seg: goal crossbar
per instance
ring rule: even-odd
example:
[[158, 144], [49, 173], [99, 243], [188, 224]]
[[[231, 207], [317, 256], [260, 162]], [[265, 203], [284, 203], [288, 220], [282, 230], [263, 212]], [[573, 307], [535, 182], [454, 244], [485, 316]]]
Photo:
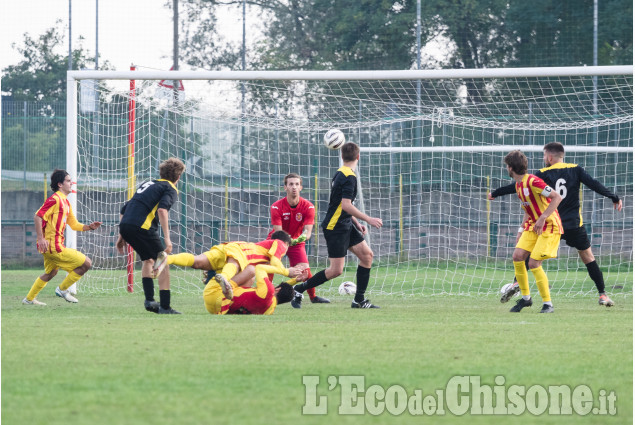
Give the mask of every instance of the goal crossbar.
[[424, 79], [499, 78], [548, 77], [593, 76], [612, 75], [633, 75], [633, 66], [624, 66], [611, 66], [531, 68], [473, 69], [402, 70], [377, 71], [96, 71], [92, 70], [76, 71], [70, 71], [66, 74], [70, 80], [99, 79], [126, 80], [134, 79], [145, 80], [175, 79], [182, 80], [413, 80]]

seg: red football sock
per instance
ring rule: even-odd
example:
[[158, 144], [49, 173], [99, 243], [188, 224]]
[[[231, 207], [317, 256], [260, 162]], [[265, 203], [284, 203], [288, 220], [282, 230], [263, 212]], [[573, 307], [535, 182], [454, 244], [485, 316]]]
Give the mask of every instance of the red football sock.
[[[310, 300], [311, 299], [315, 298], [316, 294], [315, 288], [310, 288], [306, 291], [309, 296]], [[308, 273], [308, 278], [310, 278], [313, 276], [310, 270], [310, 268], [306, 268], [309, 270]]]

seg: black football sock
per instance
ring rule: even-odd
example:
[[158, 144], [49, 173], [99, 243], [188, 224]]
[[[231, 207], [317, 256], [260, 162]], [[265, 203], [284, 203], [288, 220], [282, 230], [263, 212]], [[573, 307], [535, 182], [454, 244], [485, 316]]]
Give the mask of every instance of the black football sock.
[[142, 284], [145, 297], [146, 301], [154, 301], [154, 280], [151, 278], [147, 277], [143, 277], [142, 280]]
[[594, 282], [600, 295], [605, 292], [605, 283], [603, 278], [603, 274], [595, 260], [586, 264], [587, 269], [589, 275]]
[[302, 293], [308, 289], [316, 287], [324, 283], [330, 279], [327, 279], [324, 269], [314, 275], [306, 281], [301, 283], [294, 286], [294, 289], [298, 292]]
[[170, 291], [169, 289], [167, 290], [159, 290], [159, 292], [160, 304], [161, 308], [166, 309], [166, 310], [170, 308]]
[[357, 269], [356, 275], [357, 285], [356, 293], [354, 298], [355, 302], [359, 303], [364, 301], [364, 295], [367, 288], [369, 282], [370, 272], [371, 269], [363, 267], [360, 265]]

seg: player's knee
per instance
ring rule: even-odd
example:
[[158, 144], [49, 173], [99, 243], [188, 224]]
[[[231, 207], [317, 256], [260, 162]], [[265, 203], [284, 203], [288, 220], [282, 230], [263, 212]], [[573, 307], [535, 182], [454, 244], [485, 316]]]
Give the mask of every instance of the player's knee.
[[343, 274], [343, 266], [341, 267], [329, 267], [328, 272], [326, 274], [329, 279], [332, 279], [337, 277]]
[[55, 269], [51, 271], [42, 275], [40, 278], [45, 281], [47, 282], [49, 281], [56, 276], [59, 270], [60, 269]]
[[83, 263], [82, 268], [86, 271], [90, 270], [92, 267], [92, 260], [88, 257], [86, 257], [84, 264]]
[[535, 269], [541, 267], [542, 261], [538, 261], [530, 258], [528, 264], [529, 269]]
[[514, 262], [518, 262], [525, 261], [525, 259], [523, 255], [522, 254], [514, 253], [513, 252], [512, 259]]

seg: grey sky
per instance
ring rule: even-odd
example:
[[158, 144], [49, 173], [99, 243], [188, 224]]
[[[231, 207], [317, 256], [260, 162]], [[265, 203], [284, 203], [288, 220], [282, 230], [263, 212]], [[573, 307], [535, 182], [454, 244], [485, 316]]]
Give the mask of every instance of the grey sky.
[[[100, 61], [107, 60], [118, 70], [128, 70], [131, 63], [151, 68], [168, 70], [172, 63], [172, 11], [165, 7], [166, 0], [99, 0], [99, 43]], [[22, 43], [24, 33], [28, 32], [35, 38], [46, 29], [54, 26], [57, 19], [61, 19], [67, 28], [69, 0], [29, 0], [22, 2], [2, 0], [3, 12], [0, 16], [0, 69], [19, 62], [22, 57], [11, 47], [12, 43]], [[95, 51], [95, 0], [72, 0], [72, 32], [74, 47], [80, 35], [84, 37], [83, 45], [93, 55]], [[228, 28], [222, 32], [227, 36], [229, 31], [240, 31], [242, 27], [238, 16], [223, 20]]]

